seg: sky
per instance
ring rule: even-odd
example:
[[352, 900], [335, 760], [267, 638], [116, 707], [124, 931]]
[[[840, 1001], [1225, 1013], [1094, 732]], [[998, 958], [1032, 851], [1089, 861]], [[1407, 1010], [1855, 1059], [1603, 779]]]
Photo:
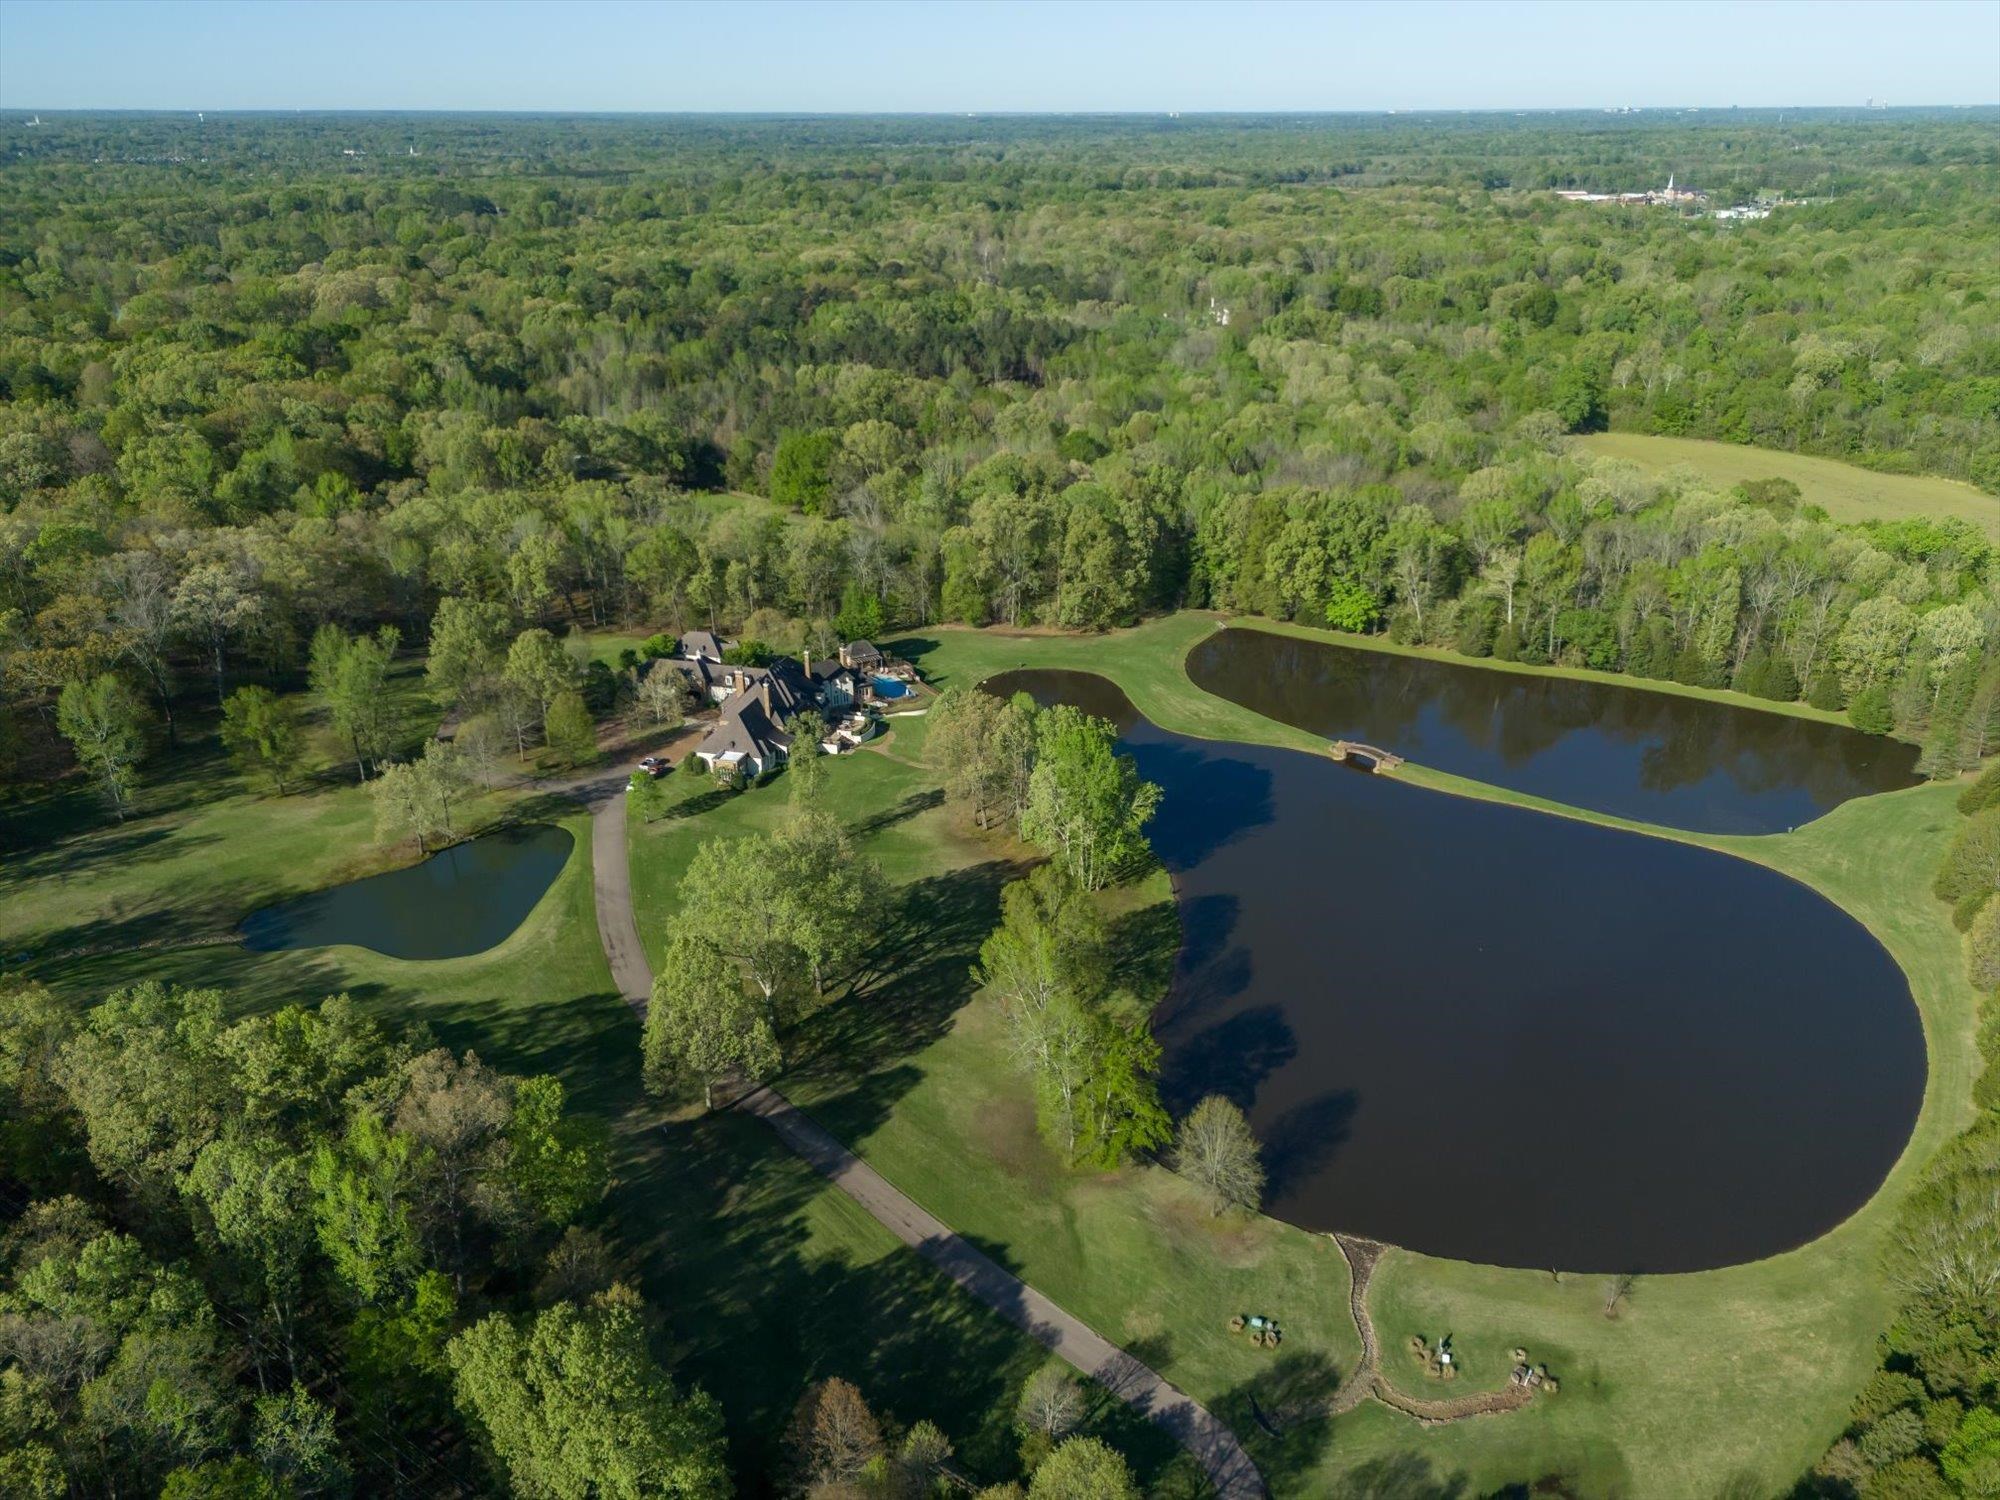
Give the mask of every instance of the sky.
[[2000, 0], [1521, 0], [1316, 3], [1032, 0], [770, 0], [766, 3], [493, 0], [0, 0], [0, 108], [856, 112], [1308, 111], [1613, 107], [2000, 103]]

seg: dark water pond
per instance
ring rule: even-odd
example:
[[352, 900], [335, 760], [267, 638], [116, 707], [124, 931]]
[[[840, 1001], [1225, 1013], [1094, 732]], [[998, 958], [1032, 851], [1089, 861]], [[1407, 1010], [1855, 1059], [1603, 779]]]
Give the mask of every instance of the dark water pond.
[[1311, 1229], [1344, 1229], [1434, 1254], [1500, 1265], [1606, 1272], [1678, 1272], [1746, 1262], [1801, 1244], [1834, 1226], [1872, 1195], [1910, 1135], [1926, 1079], [1921, 1026], [1902, 973], [1866, 929], [1809, 889], [1765, 868], [1699, 848], [1503, 805], [1439, 794], [1298, 752], [1188, 739], [1152, 726], [1107, 679], [1070, 672], [1013, 672], [987, 686], [1075, 704], [1115, 720], [1142, 773], [1166, 793], [1149, 835], [1177, 884], [1185, 945], [1154, 1025], [1167, 1055], [1163, 1089], [1176, 1112], [1214, 1091], [1243, 1105], [1266, 1150], [1270, 1212]]
[[346, 884], [256, 911], [241, 926], [245, 947], [260, 951], [350, 944], [402, 959], [451, 959], [484, 951], [508, 937], [529, 914], [569, 859], [574, 842], [568, 830], [550, 825], [529, 825], [495, 832], [449, 848], [413, 866]]
[[1917, 748], [1842, 726], [1640, 689], [1414, 658], [1230, 627], [1197, 643], [1185, 661], [1188, 675], [1202, 690], [1324, 737], [1362, 740], [1438, 769], [1597, 811], [1694, 831], [1768, 834], [1801, 825], [1853, 797], [1915, 785]]

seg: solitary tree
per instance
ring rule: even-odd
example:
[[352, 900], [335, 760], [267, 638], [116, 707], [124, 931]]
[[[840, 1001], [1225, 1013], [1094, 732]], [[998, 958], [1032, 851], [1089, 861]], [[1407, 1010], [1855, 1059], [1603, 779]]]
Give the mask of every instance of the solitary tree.
[[403, 763], [384, 767], [370, 790], [374, 803], [377, 840], [384, 844], [394, 844], [407, 837], [415, 839], [420, 855], [427, 855], [434, 828], [430, 815], [429, 800], [421, 783], [421, 776], [414, 765]]
[[144, 749], [138, 702], [119, 677], [106, 673], [87, 681], [72, 681], [63, 687], [57, 702], [57, 728], [69, 740], [81, 765], [94, 777], [118, 818], [123, 821], [129, 809], [136, 780], [135, 769]]
[[309, 682], [337, 733], [348, 741], [362, 780], [394, 750], [399, 728], [394, 704], [387, 690], [388, 672], [401, 639], [395, 627], [384, 627], [371, 636], [348, 637], [338, 626], [326, 624], [315, 634], [310, 652]]
[[858, 1388], [844, 1379], [836, 1377], [814, 1383], [801, 1397], [787, 1430], [786, 1444], [793, 1473], [802, 1490], [809, 1493], [822, 1486], [837, 1486], [857, 1480], [885, 1450], [881, 1427]]
[[790, 728], [793, 739], [787, 763], [792, 802], [802, 807], [811, 805], [823, 788], [829, 768], [820, 747], [827, 734], [825, 720], [817, 712], [809, 710], [796, 715]]
[[1160, 789], [1139, 779], [1133, 759], [1114, 750], [1116, 730], [1110, 722], [1087, 715], [1065, 704], [1041, 714], [1037, 724], [1037, 761], [1031, 776], [1021, 830], [1028, 839], [1063, 860], [1085, 890], [1095, 890], [1107, 883], [1119, 866], [1145, 850], [1142, 828], [1157, 807]]
[[461, 722], [451, 742], [458, 752], [460, 764], [469, 779], [475, 780], [483, 787], [491, 788], [498, 778], [510, 738], [508, 731], [497, 714], [485, 711]]
[[1087, 1406], [1082, 1386], [1068, 1368], [1052, 1361], [1038, 1369], [1024, 1385], [1017, 1405], [1016, 1426], [1026, 1435], [1038, 1435], [1049, 1444], [1059, 1442], [1073, 1430], [1083, 1418]]
[[700, 1080], [707, 1108], [713, 1108], [715, 1082], [733, 1072], [755, 1081], [771, 1076], [781, 1064], [780, 1048], [768, 1015], [747, 993], [739, 967], [699, 935], [678, 934], [670, 940], [654, 982], [643, 1033], [644, 1075], [649, 1090], [663, 1094], [679, 1079]]
[[1219, 1094], [1203, 1098], [1180, 1123], [1174, 1154], [1174, 1169], [1196, 1187], [1212, 1216], [1233, 1208], [1253, 1212], [1260, 1202], [1265, 1180], [1258, 1144], [1238, 1106]]
[[595, 760], [598, 754], [595, 727], [581, 694], [573, 690], [564, 690], [556, 695], [547, 708], [544, 724], [546, 740], [550, 748], [564, 762], [573, 766], [581, 766]]
[[687, 695], [686, 680], [681, 673], [670, 666], [655, 666], [640, 676], [636, 696], [638, 707], [650, 721], [655, 730], [663, 733], [678, 729], [684, 721]]
[[277, 793], [284, 795], [297, 773], [303, 750], [297, 718], [289, 702], [260, 685], [239, 688], [225, 701], [221, 734], [223, 742], [246, 775], [268, 777]]

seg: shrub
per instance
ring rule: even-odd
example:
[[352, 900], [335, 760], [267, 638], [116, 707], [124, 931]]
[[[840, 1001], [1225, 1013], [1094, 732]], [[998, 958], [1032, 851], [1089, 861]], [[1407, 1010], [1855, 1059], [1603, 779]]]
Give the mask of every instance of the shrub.
[[1851, 700], [1847, 709], [1852, 725], [1863, 732], [1874, 734], [1888, 734], [1895, 726], [1895, 719], [1888, 688], [1879, 683], [1863, 689]]
[[1865, 1493], [1869, 1500], [1947, 1500], [1952, 1494], [1935, 1464], [1925, 1457], [1913, 1454], [1902, 1458], [1875, 1472], [1866, 1485]]
[[1957, 807], [1960, 812], [1968, 815], [1982, 811], [2000, 802], [2000, 762], [1996, 762], [1981, 773], [1973, 782], [1962, 790], [1957, 800]]
[[1490, 597], [1481, 597], [1468, 602], [1458, 615], [1452, 644], [1458, 652], [1470, 657], [1483, 658], [1492, 654], [1499, 623], [1498, 603]]
[[1830, 671], [1822, 671], [1813, 678], [1806, 695], [1807, 701], [1813, 707], [1832, 712], [1838, 712], [1846, 706], [1845, 697], [1837, 675]]
[[1971, 892], [1956, 902], [1953, 909], [1952, 921], [1955, 930], [1962, 934], [1969, 931], [1975, 918], [1987, 904], [1993, 894], [1991, 890], [1982, 889]]
[[1969, 924], [1967, 954], [1968, 973], [1974, 985], [1985, 992], [2000, 988], [2000, 903], [1988, 900], [1979, 909]]
[[1851, 1419], [1857, 1426], [1870, 1425], [1897, 1408], [1917, 1405], [1925, 1399], [1926, 1393], [1922, 1383], [1910, 1375], [1902, 1372], [1883, 1369], [1877, 1371], [1856, 1399]]
[[1991, 809], [1971, 816], [1960, 828], [1948, 849], [1933, 885], [1934, 893], [1942, 900], [1955, 903], [1975, 894], [2000, 888], [2000, 809]]
[[1908, 1407], [1900, 1407], [1884, 1414], [1861, 1433], [1856, 1442], [1862, 1457], [1871, 1467], [1879, 1470], [1918, 1451], [1923, 1445], [1923, 1423], [1919, 1413]]

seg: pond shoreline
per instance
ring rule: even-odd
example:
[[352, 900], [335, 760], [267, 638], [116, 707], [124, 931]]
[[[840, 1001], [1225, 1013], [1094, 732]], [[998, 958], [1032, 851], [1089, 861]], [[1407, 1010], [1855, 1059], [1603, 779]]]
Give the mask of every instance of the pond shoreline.
[[[1767, 866], [1671, 837], [1642, 839], [1595, 819], [1556, 819], [1481, 798], [1424, 798], [1425, 788], [1241, 742], [1195, 740], [1155, 727], [1100, 673], [992, 673], [988, 685], [1068, 701], [1117, 722], [1143, 774], [1167, 787], [1154, 841], [1173, 883], [1182, 929], [1174, 983], [1155, 1020], [1168, 1060], [1162, 1086], [1177, 1109], [1219, 1091], [1250, 1112], [1273, 1169], [1268, 1213], [1313, 1231], [1343, 1230], [1482, 1265], [1682, 1273], [1742, 1264], [1811, 1244], [1872, 1199], [1908, 1144], [1925, 1091], [1928, 1050], [1904, 974], [1874, 935], [1809, 886]], [[1527, 893], [1479, 874], [1503, 857], [1534, 873]]]

